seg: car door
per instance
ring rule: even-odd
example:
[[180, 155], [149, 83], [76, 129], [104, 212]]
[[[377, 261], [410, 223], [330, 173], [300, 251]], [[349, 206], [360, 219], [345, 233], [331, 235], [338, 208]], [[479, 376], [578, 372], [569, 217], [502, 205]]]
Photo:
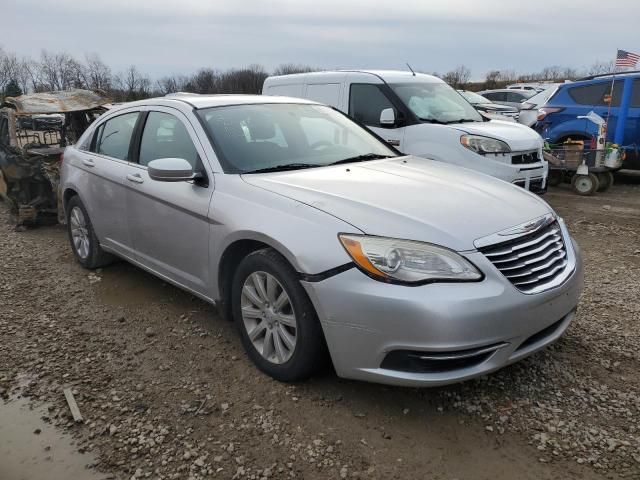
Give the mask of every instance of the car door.
[[131, 142], [140, 114], [140, 110], [127, 110], [110, 117], [96, 127], [89, 149], [81, 149], [79, 158], [74, 164], [83, 172], [81, 189], [81, 197], [89, 213], [92, 224], [103, 246], [113, 250], [128, 258], [132, 258], [132, 244], [126, 220], [126, 208], [124, 179], [127, 173], [131, 152]]
[[[204, 151], [192, 126], [186, 116], [177, 110], [169, 107], [154, 107], [143, 114], [144, 118], [140, 125], [136, 141], [136, 163], [130, 164], [125, 179], [126, 184], [127, 220], [135, 251], [136, 261], [154, 272], [197, 293], [208, 296], [210, 276], [208, 257], [209, 229], [208, 212], [213, 189], [213, 176], [205, 170], [204, 163], [206, 159]], [[195, 181], [167, 182], [152, 180], [148, 174], [148, 162], [160, 158], [181, 158], [189, 161], [195, 170], [202, 173], [203, 178]]]
[[382, 84], [352, 83], [349, 86], [349, 95], [348, 112], [349, 116], [362, 123], [368, 127], [391, 145], [403, 152], [404, 127], [395, 126], [387, 127], [383, 127], [380, 123], [380, 115], [383, 110], [390, 108], [394, 110], [397, 122], [399, 119], [399, 112], [385, 91]]

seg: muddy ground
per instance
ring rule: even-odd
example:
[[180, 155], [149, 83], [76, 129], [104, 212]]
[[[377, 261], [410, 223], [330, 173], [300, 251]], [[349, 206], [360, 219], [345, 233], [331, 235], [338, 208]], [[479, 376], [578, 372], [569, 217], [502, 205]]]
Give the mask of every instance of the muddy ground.
[[[233, 326], [219, 317], [215, 308], [124, 262], [93, 273], [81, 269], [73, 259], [63, 227], [48, 227], [17, 233], [7, 223], [7, 212], [0, 203], [0, 394], [8, 403], [0, 401], [0, 476], [2, 480], [56, 478], [53, 472], [70, 472], [87, 465], [86, 478], [222, 478], [255, 479], [270, 478], [527, 479], [640, 479], [640, 177], [620, 177], [611, 191], [588, 198], [575, 196], [566, 186], [554, 189], [545, 197], [566, 220], [586, 256], [586, 286], [577, 318], [563, 339], [551, 348], [490, 376], [451, 387], [432, 389], [405, 389], [340, 380], [331, 371], [306, 383], [285, 386], [259, 373], [247, 360]], [[61, 390], [71, 386], [85, 422], [73, 423]]]

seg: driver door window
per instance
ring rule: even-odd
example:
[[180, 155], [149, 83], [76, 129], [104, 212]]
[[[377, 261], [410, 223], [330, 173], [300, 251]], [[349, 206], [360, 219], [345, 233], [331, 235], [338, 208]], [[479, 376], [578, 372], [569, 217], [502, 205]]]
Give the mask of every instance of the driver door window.
[[108, 120], [98, 128], [98, 136], [96, 142], [95, 149], [96, 153], [108, 156], [112, 158], [123, 160], [128, 160], [128, 155], [131, 138], [138, 118], [139, 112], [134, 112], [121, 115]]
[[194, 169], [197, 169], [199, 158], [197, 151], [186, 128], [178, 118], [170, 114], [161, 112], [150, 112], [147, 117], [141, 139], [139, 157], [139, 164], [145, 166], [151, 161], [161, 158], [180, 158], [188, 161]]
[[349, 105], [349, 115], [356, 120], [369, 126], [380, 127], [380, 117], [382, 110], [389, 108], [393, 108], [392, 104], [378, 85], [366, 84], [352, 84], [350, 88]]

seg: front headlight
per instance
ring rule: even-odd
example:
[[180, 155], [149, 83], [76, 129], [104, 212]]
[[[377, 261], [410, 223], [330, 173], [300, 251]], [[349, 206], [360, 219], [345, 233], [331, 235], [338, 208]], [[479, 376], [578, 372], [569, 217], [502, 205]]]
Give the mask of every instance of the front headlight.
[[375, 279], [394, 283], [419, 284], [437, 281], [476, 281], [481, 279], [482, 275], [474, 265], [455, 252], [439, 246], [421, 242], [363, 235], [345, 234], [340, 234], [339, 239], [350, 256], [360, 269]]
[[462, 135], [460, 138], [460, 143], [465, 147], [479, 154], [494, 153], [508, 153], [512, 151], [506, 143], [496, 139], [475, 135]]

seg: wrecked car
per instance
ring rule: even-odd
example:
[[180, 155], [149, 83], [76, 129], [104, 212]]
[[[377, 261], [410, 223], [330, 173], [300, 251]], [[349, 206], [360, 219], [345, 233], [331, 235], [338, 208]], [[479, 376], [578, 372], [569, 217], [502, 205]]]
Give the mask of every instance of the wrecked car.
[[0, 196], [9, 206], [12, 220], [18, 228], [41, 223], [55, 223], [58, 219], [58, 191], [60, 159], [65, 147], [74, 143], [97, 117], [105, 111], [111, 100], [106, 97], [90, 91], [77, 89], [75, 90], [37, 93], [5, 98], [5, 106], [0, 111]]

